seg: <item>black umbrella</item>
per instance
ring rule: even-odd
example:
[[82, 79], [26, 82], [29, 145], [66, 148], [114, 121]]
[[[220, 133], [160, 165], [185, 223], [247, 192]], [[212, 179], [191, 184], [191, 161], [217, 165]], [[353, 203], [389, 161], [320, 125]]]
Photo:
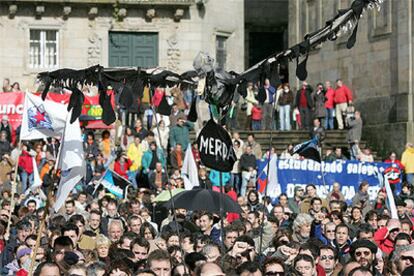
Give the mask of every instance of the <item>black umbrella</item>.
[[213, 213], [220, 213], [220, 199], [222, 203], [222, 209], [224, 212], [241, 213], [242, 211], [240, 207], [237, 202], [233, 201], [228, 195], [210, 190], [204, 189], [194, 189], [192, 190], [186, 191], [176, 195], [164, 205], [167, 208], [172, 208], [172, 201], [174, 201], [173, 208], [181, 208], [189, 210], [202, 210], [207, 211]]

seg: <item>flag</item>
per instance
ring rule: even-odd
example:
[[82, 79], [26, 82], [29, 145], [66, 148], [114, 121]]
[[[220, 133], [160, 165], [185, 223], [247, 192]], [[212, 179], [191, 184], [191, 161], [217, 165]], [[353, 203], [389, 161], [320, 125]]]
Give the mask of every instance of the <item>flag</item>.
[[33, 169], [33, 173], [34, 179], [33, 183], [30, 188], [31, 188], [32, 191], [36, 189], [36, 188], [41, 186], [42, 182], [42, 179], [41, 181], [40, 177], [36, 161], [34, 157], [32, 157]]
[[65, 105], [48, 100], [43, 101], [40, 97], [30, 93], [25, 93], [25, 102], [23, 112], [23, 116], [20, 135], [20, 140], [26, 140], [43, 139], [49, 137], [61, 136], [64, 130], [66, 123], [66, 118], [68, 113]]
[[384, 187], [386, 192], [387, 197], [386, 198], [386, 205], [391, 214], [391, 218], [395, 219], [399, 219], [397, 210], [394, 198], [394, 195], [390, 186], [387, 175], [384, 175], [379, 172], [376, 172], [381, 187]]
[[127, 187], [132, 184], [132, 183], [118, 174], [113, 171], [109, 169], [104, 173], [104, 175], [100, 181], [100, 184], [104, 186], [109, 192], [113, 194], [117, 197], [123, 199], [121, 198], [125, 198], [126, 194]]
[[[281, 188], [278, 182], [277, 175], [277, 156], [275, 155], [271, 157], [270, 164], [269, 162], [265, 162], [259, 169], [259, 174], [257, 179], [258, 187], [258, 191], [262, 194], [264, 195], [266, 190], [266, 185], [267, 187], [267, 195], [272, 198], [274, 198], [278, 197], [281, 193]], [[268, 172], [269, 170], [269, 175], [267, 174]], [[269, 183], [268, 185], [266, 184]]]
[[181, 171], [181, 174], [184, 181], [184, 186], [186, 190], [190, 190], [194, 187], [199, 185], [198, 171], [197, 166], [192, 153], [191, 146], [188, 146], [186, 152]]
[[321, 163], [321, 156], [318, 145], [318, 139], [319, 138], [315, 137], [313, 139], [309, 140], [297, 145], [293, 148], [293, 150], [292, 154], [298, 154], [303, 157], [307, 159], [311, 159], [317, 162]]
[[78, 118], [74, 123], [70, 123], [72, 111], [67, 113], [65, 127], [62, 136], [61, 146], [59, 152], [58, 164], [57, 166], [61, 171], [61, 178], [56, 196], [56, 200], [54, 208], [56, 212], [61, 208], [72, 190], [85, 176], [86, 172], [84, 161], [84, 155], [81, 130]]

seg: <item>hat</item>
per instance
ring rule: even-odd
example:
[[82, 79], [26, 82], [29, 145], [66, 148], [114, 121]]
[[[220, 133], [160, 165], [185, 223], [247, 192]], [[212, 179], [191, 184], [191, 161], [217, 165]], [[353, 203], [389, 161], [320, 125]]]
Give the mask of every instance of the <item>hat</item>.
[[398, 199], [395, 200], [396, 206], [401, 206], [406, 207], [407, 204], [406, 204], [404, 200], [398, 198]]
[[69, 251], [64, 253], [64, 259], [63, 257], [64, 262], [65, 262], [69, 265], [73, 265], [77, 264], [80, 258], [79, 257], [77, 254], [71, 251]]
[[56, 161], [56, 159], [51, 153], [47, 152], [46, 155], [47, 162], [48, 161]]
[[8, 118], [9, 120], [8, 115], [3, 115], [2, 120], [8, 120]]
[[18, 259], [26, 255], [30, 255], [31, 253], [31, 249], [29, 248], [23, 248], [19, 250], [18, 250], [16, 255], [17, 259]]
[[359, 248], [367, 248], [374, 254], [376, 254], [378, 249], [376, 245], [370, 241], [365, 239], [361, 239], [363, 240], [358, 240], [351, 244], [350, 252], [351, 256], [354, 256], [355, 251]]
[[84, 234], [79, 242], [79, 248], [84, 250], [86, 249], [90, 250], [94, 250], [96, 247], [96, 243], [95, 239]]
[[186, 120], [186, 116], [182, 114], [178, 116], [177, 121], [180, 120]]

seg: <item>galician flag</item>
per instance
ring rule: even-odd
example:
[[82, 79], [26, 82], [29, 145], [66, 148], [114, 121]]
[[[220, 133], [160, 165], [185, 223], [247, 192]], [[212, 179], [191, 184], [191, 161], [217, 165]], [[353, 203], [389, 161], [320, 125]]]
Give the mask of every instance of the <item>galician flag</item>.
[[54, 207], [55, 211], [58, 211], [63, 205], [70, 193], [74, 188], [86, 175], [86, 167], [84, 163], [84, 154], [79, 121], [78, 118], [74, 123], [70, 123], [72, 111], [70, 111], [66, 117], [66, 122], [63, 134], [62, 135], [61, 147], [59, 153], [58, 166], [61, 170], [61, 177], [56, 197], [56, 201]]
[[25, 98], [25, 103], [21, 131], [21, 140], [28, 140], [43, 139], [49, 137], [61, 137], [61, 145], [58, 158], [57, 168], [61, 169], [61, 177], [56, 197], [56, 201], [54, 207], [55, 211], [59, 210], [63, 205], [72, 190], [82, 179], [86, 173], [84, 162], [84, 156], [79, 119], [71, 124], [70, 121], [72, 112], [67, 112], [67, 106], [62, 104], [47, 100], [43, 101], [41, 98], [30, 93], [26, 93]]
[[65, 105], [48, 100], [43, 101], [40, 96], [29, 93], [25, 93], [25, 101], [20, 137], [21, 140], [28, 140], [43, 139], [49, 137], [61, 136], [64, 130], [68, 113]]

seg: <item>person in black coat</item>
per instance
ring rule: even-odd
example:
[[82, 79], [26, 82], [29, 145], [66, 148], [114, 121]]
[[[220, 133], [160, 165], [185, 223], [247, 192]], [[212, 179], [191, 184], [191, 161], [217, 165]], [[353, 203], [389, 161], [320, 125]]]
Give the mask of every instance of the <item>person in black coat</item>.
[[325, 130], [321, 125], [320, 119], [316, 118], [313, 121], [313, 127], [310, 133], [310, 135], [312, 139], [316, 137], [317, 137], [318, 141], [318, 142], [319, 147], [325, 138], [326, 137]]
[[5, 154], [10, 154], [11, 152], [11, 147], [10, 143], [7, 139], [7, 133], [5, 131], [1, 131], [0, 134], [0, 157], [4, 155]]
[[256, 158], [252, 151], [252, 147], [248, 145], [244, 154], [241, 155], [239, 163], [240, 169], [242, 173], [242, 185], [240, 193], [244, 197], [246, 192], [248, 182], [253, 180], [255, 183], [255, 178], [257, 174], [256, 167]]
[[207, 172], [205, 168], [203, 167], [199, 169], [199, 182], [200, 188], [207, 189], [211, 190], [212, 188], [212, 184], [207, 174]]
[[1, 124], [0, 127], [0, 131], [5, 131], [7, 134], [7, 140], [10, 144], [12, 141], [12, 129], [10, 125], [8, 120], [8, 116], [6, 115], [5, 114], [2, 118]]

